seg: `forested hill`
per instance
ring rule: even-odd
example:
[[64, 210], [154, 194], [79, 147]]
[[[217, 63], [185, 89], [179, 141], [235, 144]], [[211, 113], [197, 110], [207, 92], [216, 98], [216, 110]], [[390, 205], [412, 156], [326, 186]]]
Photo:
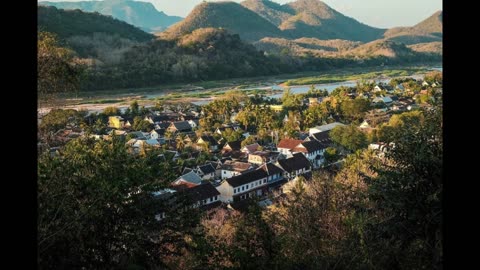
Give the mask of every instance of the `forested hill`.
[[68, 2], [40, 2], [39, 5], [43, 5], [54, 6], [63, 9], [79, 9], [88, 12], [98, 12], [104, 15], [110, 15], [117, 19], [121, 20], [147, 31], [160, 31], [183, 19], [177, 16], [170, 16], [161, 11], [159, 11], [150, 3], [140, 1], [124, 0], [105, 0], [103, 1], [90, 1]]
[[170, 39], [174, 39], [200, 28], [206, 28], [210, 27], [227, 29], [231, 34], [238, 34], [243, 40], [250, 41], [255, 41], [267, 36], [272, 37], [277, 37], [282, 35], [281, 31], [274, 25], [254, 12], [234, 2], [203, 2], [195, 7], [185, 19], [169, 28], [165, 32], [159, 33], [159, 36]]
[[66, 39], [73, 36], [87, 36], [96, 33], [102, 33], [119, 36], [119, 37], [137, 41], [147, 41], [153, 39], [154, 36], [143, 31], [138, 28], [127, 23], [114, 18], [96, 13], [84, 12], [80, 10], [67, 10], [57, 9], [56, 7], [38, 6], [38, 29], [44, 31], [54, 33], [61, 39]]
[[136, 46], [125, 53], [121, 62], [116, 65], [106, 66], [96, 69], [91, 69], [89, 79], [84, 86], [84, 90], [95, 90], [153, 86], [165, 83], [223, 79], [228, 78], [266, 75], [279, 73], [283, 66], [279, 63], [274, 62], [274, 59], [265, 56], [263, 52], [256, 50], [254, 46], [243, 42], [238, 35], [232, 35], [224, 29], [202, 28], [174, 40], [159, 40]]
[[262, 0], [248, 0], [239, 4], [232, 2], [205, 2], [197, 5], [185, 19], [169, 28], [163, 33], [158, 34], [163, 37], [175, 38], [199, 28], [209, 27], [224, 28], [235, 34], [239, 34], [243, 40], [256, 41], [266, 37], [300, 38], [305, 37], [311, 37], [321, 39], [341, 39], [366, 42], [375, 40], [382, 37], [385, 29], [375, 28], [361, 23], [336, 11], [321, 1], [315, 0], [298, 0], [284, 5], [280, 5], [270, 1]]

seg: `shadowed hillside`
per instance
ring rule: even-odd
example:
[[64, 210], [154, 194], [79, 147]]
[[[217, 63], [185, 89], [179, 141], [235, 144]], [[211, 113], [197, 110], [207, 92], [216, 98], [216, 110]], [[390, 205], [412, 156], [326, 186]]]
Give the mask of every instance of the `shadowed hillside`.
[[105, 15], [110, 15], [118, 19], [141, 28], [146, 31], [160, 31], [183, 19], [177, 16], [170, 16], [161, 11], [158, 11], [151, 3], [138, 1], [126, 0], [105, 0], [103, 1], [90, 1], [68, 2], [49, 2], [47, 1], [38, 3], [41, 5], [48, 5], [63, 9], [80, 9], [89, 12], [98, 12]]

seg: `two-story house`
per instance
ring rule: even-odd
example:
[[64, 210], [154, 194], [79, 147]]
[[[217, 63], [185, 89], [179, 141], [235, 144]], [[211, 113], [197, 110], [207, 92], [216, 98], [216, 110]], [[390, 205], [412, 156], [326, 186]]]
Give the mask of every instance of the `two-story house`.
[[322, 163], [323, 163], [324, 159], [323, 154], [326, 148], [327, 148], [326, 145], [322, 144], [316, 140], [313, 140], [309, 141], [305, 141], [298, 145], [290, 151], [294, 154], [297, 153], [302, 153], [310, 162], [313, 166], [315, 168], [319, 168]]
[[301, 143], [302, 143], [302, 140], [291, 139], [285, 138], [287, 139], [283, 139], [278, 143], [277, 148], [277, 150], [282, 154], [287, 157], [287, 158], [292, 156], [291, 150]]
[[295, 153], [291, 158], [280, 160], [278, 160], [278, 166], [284, 170], [284, 176], [285, 178], [290, 180], [300, 175], [303, 175], [307, 177], [311, 174], [311, 165], [308, 159], [301, 153]]
[[268, 185], [267, 181], [268, 175], [265, 170], [257, 169], [234, 177], [223, 180], [220, 185], [216, 187], [220, 194], [220, 200], [228, 203], [243, 200], [255, 196], [261, 196], [266, 193], [268, 189], [267, 186]]
[[215, 171], [216, 171], [213, 165], [209, 163], [203, 165], [201, 165], [197, 167], [196, 172], [203, 180], [207, 180], [214, 179], [215, 175]]
[[221, 179], [225, 179], [230, 178], [234, 176], [239, 175], [247, 171], [252, 170], [253, 170], [254, 166], [252, 164], [244, 162], [228, 160], [227, 160], [220, 166], [219, 170], [221, 171], [220, 176], [221, 174]]
[[255, 151], [257, 152], [250, 153], [248, 156], [248, 162], [253, 164], [257, 164], [259, 165], [271, 162], [275, 162], [278, 157], [279, 153], [278, 152], [266, 151]]

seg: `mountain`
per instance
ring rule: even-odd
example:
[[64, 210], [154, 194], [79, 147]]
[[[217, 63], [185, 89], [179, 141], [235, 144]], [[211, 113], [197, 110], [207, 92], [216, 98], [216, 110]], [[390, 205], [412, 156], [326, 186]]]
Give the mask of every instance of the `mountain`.
[[49, 32], [56, 34], [62, 43], [75, 51], [80, 57], [89, 59], [99, 64], [107, 63], [112, 64], [117, 63], [124, 56], [122, 54], [134, 46], [154, 39], [153, 35], [145, 32], [136, 27], [125, 22], [114, 18], [96, 13], [84, 12], [80, 10], [65, 10], [50, 6], [38, 6], [37, 16], [38, 30]]
[[59, 38], [64, 39], [74, 36], [79, 36], [92, 35], [95, 33], [104, 33], [112, 35], [116, 35], [125, 38], [137, 41], [147, 41], [153, 39], [153, 35], [147, 33], [125, 22], [106, 16], [96, 13], [84, 12], [80, 10], [67, 10], [57, 9], [56, 7], [42, 6], [37, 7], [37, 19], [38, 29], [41, 30], [57, 34]]
[[316, 0], [299, 0], [282, 5], [266, 0], [247, 0], [241, 3], [241, 4], [276, 25], [282, 32], [284, 37], [300, 38], [304, 37], [308, 37], [326, 40], [329, 39], [340, 39], [366, 42], [381, 38], [385, 30], [368, 26], [342, 14], [333, 9], [323, 2]]
[[162, 33], [158, 34], [161, 37], [169, 39], [178, 37], [200, 28], [206, 28], [210, 27], [217, 28], [223, 28], [234, 34], [239, 34], [242, 40], [251, 41], [259, 40], [264, 37], [278, 37], [282, 36], [282, 32], [273, 24], [252, 11], [235, 2], [203, 2], [195, 7], [187, 17], [182, 21], [172, 26]]
[[394, 41], [401, 42], [408, 45], [413, 44], [432, 42], [441, 42], [443, 35], [443, 11], [436, 11], [433, 15], [421, 22], [411, 27], [398, 27], [390, 29], [384, 33], [384, 37]]
[[358, 57], [376, 57], [381, 56], [391, 58], [396, 58], [411, 59], [416, 56], [415, 52], [413, 51], [404, 44], [395, 42], [391, 40], [382, 39], [370, 42], [357, 47], [344, 53], [345, 56]]
[[353, 49], [361, 45], [361, 42], [357, 42], [337, 39], [333, 40], [321, 40], [313, 38], [303, 38], [292, 40], [281, 38], [272, 38], [266, 37], [252, 44], [257, 48], [257, 49], [277, 54], [287, 54], [293, 56], [303, 56], [312, 55], [316, 57], [335, 57], [346, 51]]
[[268, 0], [247, 0], [240, 3], [243, 6], [253, 11], [262, 17], [269, 21], [277, 27], [281, 25], [283, 21], [287, 20], [290, 17], [294, 15], [294, 11], [289, 8], [288, 6], [279, 4]]
[[120, 20], [141, 28], [146, 31], [160, 31], [183, 19], [177, 16], [169, 16], [162, 12], [157, 10], [151, 3], [128, 0], [105, 0], [103, 1], [91, 1], [69, 2], [39, 2], [39, 5], [43, 5], [54, 6], [61, 9], [80, 9], [89, 12], [98, 12], [105, 15], [109, 15]]
[[435, 53], [438, 54], [442, 55], [443, 51], [443, 43], [441, 42], [430, 42], [428, 43], [417, 43], [419, 44], [408, 45], [408, 47], [414, 51], [419, 52]]

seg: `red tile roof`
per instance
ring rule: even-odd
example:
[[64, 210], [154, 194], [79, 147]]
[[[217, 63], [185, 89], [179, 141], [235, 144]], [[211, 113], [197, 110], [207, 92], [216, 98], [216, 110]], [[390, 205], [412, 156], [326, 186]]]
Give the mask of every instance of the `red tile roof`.
[[298, 145], [303, 142], [302, 140], [288, 139], [282, 139], [279, 143], [277, 147], [277, 148], [281, 148], [288, 149], [290, 150], [294, 148]]

